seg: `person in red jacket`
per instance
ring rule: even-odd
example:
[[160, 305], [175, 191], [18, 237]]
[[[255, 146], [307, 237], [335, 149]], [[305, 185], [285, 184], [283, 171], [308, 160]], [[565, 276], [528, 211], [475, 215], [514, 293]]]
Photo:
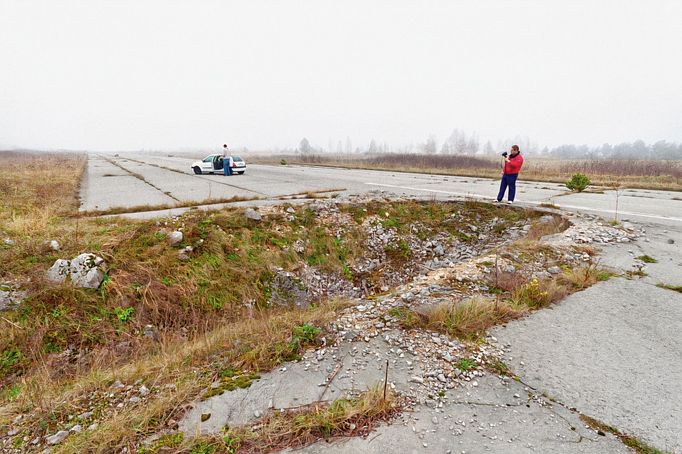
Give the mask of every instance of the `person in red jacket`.
[[508, 199], [507, 203], [511, 204], [514, 201], [516, 189], [515, 185], [519, 173], [523, 164], [523, 158], [520, 153], [518, 145], [512, 145], [509, 156], [505, 152], [503, 155], [505, 161], [502, 176], [500, 188], [497, 198], [497, 202], [501, 202], [508, 187]]

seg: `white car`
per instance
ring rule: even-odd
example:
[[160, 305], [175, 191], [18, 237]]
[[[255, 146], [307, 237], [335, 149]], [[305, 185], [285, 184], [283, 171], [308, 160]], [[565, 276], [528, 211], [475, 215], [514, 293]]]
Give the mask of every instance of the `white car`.
[[[213, 154], [206, 157], [202, 160], [193, 162], [191, 166], [192, 170], [196, 174], [219, 173], [223, 173], [223, 159], [222, 154]], [[232, 173], [244, 174], [246, 167], [245, 161], [239, 156], [231, 156], [233, 161], [232, 168]]]

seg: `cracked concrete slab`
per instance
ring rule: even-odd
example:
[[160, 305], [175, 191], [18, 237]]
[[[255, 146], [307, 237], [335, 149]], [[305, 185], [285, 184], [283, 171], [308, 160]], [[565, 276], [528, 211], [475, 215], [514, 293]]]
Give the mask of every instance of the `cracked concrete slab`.
[[81, 202], [80, 211], [103, 210], [121, 206], [122, 201], [131, 206], [148, 204], [152, 205], [173, 204], [175, 200], [150, 186], [143, 181], [133, 176], [102, 158], [95, 156], [89, 156], [87, 167], [81, 184], [80, 195]]
[[443, 405], [436, 408], [420, 405], [413, 412], [403, 414], [391, 424], [380, 426], [366, 438], [357, 438], [337, 440], [331, 442], [321, 441], [305, 448], [291, 452], [310, 454], [372, 453], [383, 454], [387, 452], [404, 453], [559, 453], [626, 453], [630, 451], [612, 435], [600, 436], [583, 425], [577, 414], [559, 405], [536, 398], [529, 398], [526, 388], [518, 382], [489, 375], [478, 380], [478, 386], [471, 385], [449, 391]]
[[[226, 425], [231, 427], [243, 425], [263, 414], [270, 409], [294, 408], [320, 401], [330, 401], [348, 396], [354, 392], [362, 392], [384, 381], [385, 363], [389, 359], [389, 380], [399, 392], [410, 393], [409, 377], [422, 374], [418, 364], [392, 354], [388, 345], [381, 338], [377, 337], [368, 342], [351, 342], [342, 344], [335, 354], [322, 354], [318, 351], [308, 351], [300, 361], [287, 364], [271, 372], [263, 374], [249, 388], [226, 392], [203, 401], [197, 400], [179, 423], [179, 430], [189, 435], [219, 431]], [[202, 422], [201, 414], [211, 414], [210, 418]]]
[[531, 316], [496, 329], [492, 333], [500, 342], [509, 346], [509, 356], [504, 361], [528, 384], [585, 413], [659, 448], [679, 452], [682, 448], [682, 339], [682, 294], [656, 287], [657, 282], [680, 283], [680, 253], [681, 233], [650, 225], [649, 241], [608, 247], [601, 258], [601, 263], [622, 270], [632, 270], [638, 256], [646, 254], [658, 259], [658, 263], [646, 265], [648, 276], [641, 279], [614, 278], [572, 295], [551, 309], [536, 312]]

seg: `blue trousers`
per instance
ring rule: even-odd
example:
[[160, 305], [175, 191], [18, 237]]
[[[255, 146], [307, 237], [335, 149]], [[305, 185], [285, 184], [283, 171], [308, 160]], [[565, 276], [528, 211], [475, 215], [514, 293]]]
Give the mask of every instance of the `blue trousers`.
[[498, 202], [502, 200], [508, 187], [508, 201], [514, 201], [516, 189], [516, 186], [515, 186], [518, 174], [503, 174], [502, 176], [500, 188], [497, 198]]
[[230, 166], [229, 165], [229, 159], [224, 159], [223, 162], [224, 176], [231, 176], [232, 174], [232, 170]]

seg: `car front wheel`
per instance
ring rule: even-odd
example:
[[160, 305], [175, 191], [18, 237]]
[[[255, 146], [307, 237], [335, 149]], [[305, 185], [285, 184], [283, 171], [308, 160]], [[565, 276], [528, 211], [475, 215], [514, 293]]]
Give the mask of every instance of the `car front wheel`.
[[198, 175], [202, 174], [201, 168], [197, 166], [193, 167], [193, 169], [194, 173]]
[[243, 171], [236, 172], [240, 175], [244, 174], [244, 171]]

